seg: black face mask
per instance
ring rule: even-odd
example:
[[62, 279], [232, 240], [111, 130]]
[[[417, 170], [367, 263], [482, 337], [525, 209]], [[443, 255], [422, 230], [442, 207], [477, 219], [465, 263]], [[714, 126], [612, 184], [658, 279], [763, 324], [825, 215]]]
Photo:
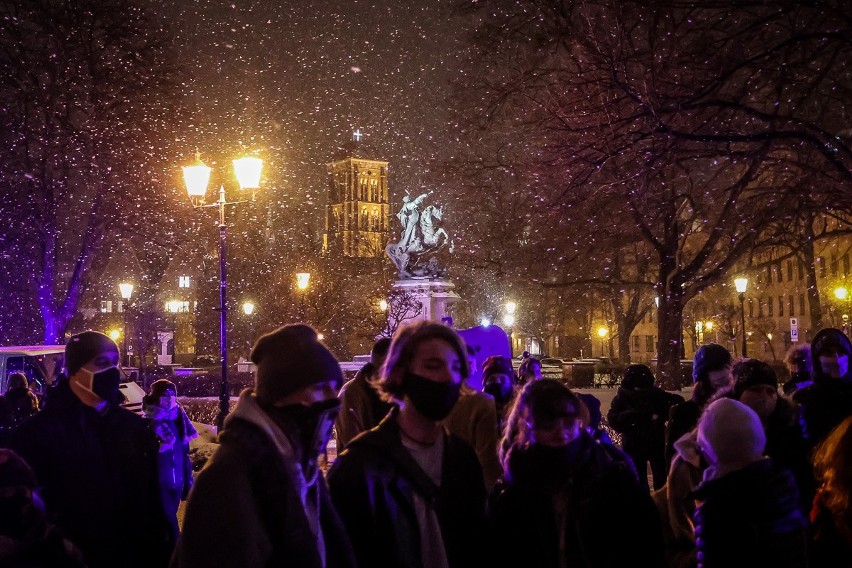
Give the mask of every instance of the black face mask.
[[503, 405], [507, 403], [511, 399], [512, 387], [504, 388], [499, 382], [493, 382], [486, 385], [483, 390], [486, 393], [493, 397], [498, 404]]
[[120, 402], [121, 396], [119, 387], [121, 376], [120, 370], [116, 367], [112, 367], [103, 371], [94, 374], [92, 382], [92, 391], [104, 400], [112, 403], [116, 403]]
[[447, 417], [455, 405], [460, 395], [461, 383], [439, 383], [408, 371], [403, 378], [403, 390], [419, 413], [428, 419], [437, 422]]
[[334, 422], [339, 412], [341, 404], [336, 397], [328, 400], [308, 405], [296, 404], [279, 407], [267, 407], [263, 410], [280, 426], [285, 433], [300, 445], [302, 460], [306, 463], [315, 461], [320, 454], [324, 452], [331, 435]]

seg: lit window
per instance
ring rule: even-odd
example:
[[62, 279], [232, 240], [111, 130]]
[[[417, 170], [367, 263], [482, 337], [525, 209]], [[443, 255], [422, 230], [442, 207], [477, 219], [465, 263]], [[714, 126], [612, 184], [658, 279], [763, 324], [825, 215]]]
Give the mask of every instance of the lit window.
[[124, 311], [124, 302], [122, 301], [117, 301], [116, 304], [116, 311], [119, 313], [123, 313]]
[[190, 277], [188, 276], [179, 276], [179, 287], [182, 288], [189, 288], [190, 286]]
[[104, 313], [110, 313], [113, 311], [112, 306], [112, 301], [105, 300], [107, 301], [101, 301], [101, 312]]

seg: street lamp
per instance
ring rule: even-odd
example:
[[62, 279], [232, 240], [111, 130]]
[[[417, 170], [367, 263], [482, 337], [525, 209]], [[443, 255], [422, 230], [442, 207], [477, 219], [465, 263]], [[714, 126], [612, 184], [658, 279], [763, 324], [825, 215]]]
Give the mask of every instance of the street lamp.
[[509, 338], [510, 358], [513, 358], [514, 347], [513, 328], [515, 321], [515, 313], [517, 308], [517, 304], [511, 301], [506, 303], [504, 307], [505, 313], [503, 317], [503, 322], [509, 330], [508, 336]]
[[600, 327], [597, 331], [598, 336], [601, 338], [601, 357], [605, 356], [605, 339], [608, 334], [608, 329], [605, 327]]
[[123, 320], [124, 329], [123, 333], [124, 337], [123, 342], [123, 366], [126, 367], [130, 366], [129, 362], [128, 347], [128, 314], [130, 301], [134, 290], [134, 284], [128, 281], [119, 283], [119, 288], [120, 294], [123, 300]]
[[744, 304], [745, 294], [748, 284], [748, 279], [745, 277], [739, 277], [734, 280], [735, 287], [738, 294], [741, 307], [741, 323], [742, 345], [742, 357], [747, 357], [747, 340], [745, 326], [745, 315]]
[[[196, 152], [196, 162], [183, 168], [183, 174], [187, 191], [194, 208], [214, 207], [218, 209], [220, 303], [219, 301], [220, 321], [220, 343], [221, 375], [219, 405], [219, 412], [216, 418], [216, 426], [220, 430], [229, 411], [227, 340], [227, 306], [226, 302], [227, 280], [226, 267], [227, 235], [225, 219], [225, 207], [250, 201], [241, 200], [230, 202], [226, 200], [224, 185], [220, 185], [218, 202], [205, 205], [205, 200], [211, 169], [200, 160], [200, 153]], [[251, 201], [254, 201], [259, 184], [263, 161], [251, 156], [233, 160], [234, 172], [241, 190], [251, 190]]]
[[[848, 289], [842, 286], [835, 288], [833, 292], [836, 299], [845, 303], [844, 312], [846, 311], [845, 307], [848, 307], [849, 293]], [[843, 329], [844, 333], [848, 335], [849, 331], [849, 316], [846, 312], [841, 315], [841, 320], [843, 325]]]

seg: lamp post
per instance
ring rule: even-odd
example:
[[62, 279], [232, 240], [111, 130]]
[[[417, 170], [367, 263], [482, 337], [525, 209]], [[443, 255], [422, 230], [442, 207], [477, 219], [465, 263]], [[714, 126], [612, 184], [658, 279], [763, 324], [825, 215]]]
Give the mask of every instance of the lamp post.
[[300, 294], [299, 303], [300, 308], [299, 313], [300, 320], [304, 323], [306, 318], [305, 309], [305, 305], [307, 290], [309, 286], [311, 274], [307, 272], [301, 272], [296, 274], [296, 287]]
[[129, 362], [128, 347], [128, 341], [129, 337], [128, 332], [128, 314], [130, 301], [134, 290], [134, 284], [130, 282], [122, 282], [118, 284], [120, 293], [123, 300], [123, 324], [124, 328], [123, 333], [123, 361], [122, 365], [126, 367], [130, 366]]
[[503, 321], [509, 330], [508, 334], [510, 351], [510, 358], [514, 358], [514, 349], [513, 326], [515, 322], [515, 314], [517, 306], [515, 302], [510, 301], [506, 303], [504, 307], [505, 311]]
[[248, 339], [247, 343], [249, 347], [253, 344], [251, 318], [254, 312], [256, 307], [254, 303], [250, 301], [244, 301], [242, 305], [242, 309], [243, 313], [246, 317], [246, 322]]
[[849, 335], [849, 315], [845, 313], [848, 306], [849, 292], [847, 288], [841, 286], [834, 289], [833, 293], [836, 299], [843, 303], [844, 313], [841, 314], [841, 318], [844, 334]]
[[605, 327], [600, 327], [597, 331], [598, 336], [601, 338], [601, 357], [605, 357], [605, 340], [608, 334], [608, 329]]
[[[219, 412], [216, 418], [216, 426], [220, 430], [229, 411], [227, 340], [227, 293], [226, 255], [227, 251], [227, 229], [225, 221], [225, 210], [226, 206], [250, 201], [244, 200], [227, 202], [224, 185], [220, 185], [218, 202], [206, 205], [204, 201], [210, 177], [211, 169], [200, 160], [200, 153], [196, 152], [196, 162], [183, 168], [183, 175], [187, 191], [194, 208], [203, 208], [214, 207], [218, 209], [219, 247], [219, 269], [220, 291], [219, 297], [221, 377], [219, 403]], [[256, 191], [259, 187], [262, 164], [262, 160], [251, 156], [233, 160], [234, 172], [241, 190], [252, 190], [250, 202], [254, 200]]]
[[744, 277], [739, 277], [734, 280], [736, 290], [739, 298], [741, 309], [741, 323], [742, 345], [742, 357], [747, 357], [747, 339], [745, 327], [745, 315], [744, 304], [745, 294], [748, 284], [748, 279]]

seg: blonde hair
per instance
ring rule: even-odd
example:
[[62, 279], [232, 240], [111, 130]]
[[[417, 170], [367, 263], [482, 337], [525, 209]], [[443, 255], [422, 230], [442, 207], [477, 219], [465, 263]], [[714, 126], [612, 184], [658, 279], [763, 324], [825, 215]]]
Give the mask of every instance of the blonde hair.
[[835, 517], [843, 520], [839, 527], [852, 527], [852, 512], [849, 507], [852, 493], [852, 416], [848, 416], [819, 444], [813, 456], [813, 463], [815, 476], [820, 485], [820, 492], [825, 498], [825, 506]]

